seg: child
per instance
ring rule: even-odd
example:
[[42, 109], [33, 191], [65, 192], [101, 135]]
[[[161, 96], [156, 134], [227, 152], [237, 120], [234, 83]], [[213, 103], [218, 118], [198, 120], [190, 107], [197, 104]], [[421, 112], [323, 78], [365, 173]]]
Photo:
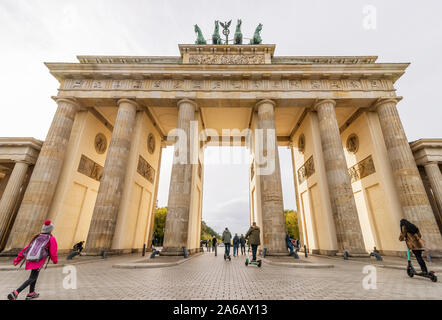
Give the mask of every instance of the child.
[[14, 266], [18, 265], [22, 259], [26, 258], [26, 263], [25, 270], [32, 270], [29, 279], [24, 282], [18, 289], [12, 292], [7, 296], [9, 300], [16, 300], [20, 292], [24, 290], [29, 285], [30, 287], [29, 292], [26, 297], [26, 300], [34, 299], [39, 297], [39, 294], [34, 291], [39, 272], [43, 266], [48, 255], [54, 264], [57, 264], [58, 260], [57, 253], [57, 243], [55, 237], [53, 237], [51, 233], [54, 227], [50, 220], [46, 220], [43, 225], [40, 234], [36, 235], [26, 247], [22, 250], [20, 252], [17, 257], [13, 262]]

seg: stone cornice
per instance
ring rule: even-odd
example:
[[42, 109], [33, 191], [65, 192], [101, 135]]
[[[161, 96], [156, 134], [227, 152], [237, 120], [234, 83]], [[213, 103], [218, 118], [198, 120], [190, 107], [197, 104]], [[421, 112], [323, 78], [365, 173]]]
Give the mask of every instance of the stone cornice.
[[426, 138], [428, 139], [420, 139], [409, 143], [411, 148], [413, 152], [423, 149], [428, 148], [440, 148], [442, 151], [442, 138], [434, 138], [430, 139]]
[[201, 69], [201, 65], [187, 64], [174, 65], [170, 64], [104, 64], [62, 63], [45, 63], [51, 74], [61, 82], [66, 79], [94, 79], [98, 78], [113, 79], [122, 79], [126, 78], [137, 79], [194, 79], [198, 78], [207, 79], [221, 78], [226, 79], [329, 79], [373, 79], [380, 78], [395, 81], [404, 73], [409, 64], [405, 63], [359, 64], [316, 64], [312, 65], [280, 64], [236, 65], [205, 65]]
[[42, 147], [43, 141], [30, 137], [0, 137], [0, 147], [8, 146], [9, 147], [16, 147], [14, 146], [21, 147], [30, 147], [38, 151], [40, 151], [41, 147]]

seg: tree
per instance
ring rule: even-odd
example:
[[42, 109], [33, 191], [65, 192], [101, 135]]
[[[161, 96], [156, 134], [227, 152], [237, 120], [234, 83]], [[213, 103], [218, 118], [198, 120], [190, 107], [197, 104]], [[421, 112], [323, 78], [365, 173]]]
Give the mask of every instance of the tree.
[[289, 209], [290, 210], [284, 210], [285, 221], [286, 223], [287, 231], [290, 237], [295, 239], [299, 239], [299, 228], [298, 221], [297, 212]]
[[[167, 211], [167, 207], [158, 208], [155, 212], [154, 236], [153, 236], [158, 244], [162, 244], [164, 239], [164, 232], [166, 221]], [[202, 220], [201, 223], [201, 240], [211, 239], [214, 235], [217, 239], [221, 239], [221, 236], [210, 227]]]
[[164, 236], [164, 232], [166, 220], [167, 211], [167, 207], [161, 207], [163, 208], [159, 208], [155, 211], [154, 228], [154, 238], [158, 244], [162, 244], [163, 242]]
[[205, 240], [212, 239], [214, 235], [217, 239], [221, 239], [221, 236], [210, 227], [202, 220], [201, 223], [201, 240]]

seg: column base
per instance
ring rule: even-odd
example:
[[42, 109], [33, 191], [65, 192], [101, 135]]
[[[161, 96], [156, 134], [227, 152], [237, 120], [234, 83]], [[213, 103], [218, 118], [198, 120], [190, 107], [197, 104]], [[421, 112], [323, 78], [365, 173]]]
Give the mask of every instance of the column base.
[[[284, 250], [280, 250], [274, 249], [275, 250], [267, 249], [266, 254], [266, 256], [289, 256], [289, 252], [288, 249]], [[259, 249], [260, 254], [262, 254], [264, 248], [263, 247], [260, 251]]]
[[0, 255], [0, 256], [4, 256], [8, 257], [13, 256], [17, 256], [18, 254], [23, 248], [12, 248], [14, 249], [9, 249], [1, 252]]
[[[160, 251], [160, 255], [165, 256], [184, 256], [184, 253], [183, 248], [173, 247], [165, 247]], [[188, 254], [190, 253], [188, 249]]]
[[[363, 258], [365, 258], [370, 257], [369, 253], [364, 249], [354, 249], [352, 250], [346, 250], [348, 253], [350, 257]], [[339, 250], [336, 252], [336, 256], [343, 256], [345, 251], [343, 250]]]

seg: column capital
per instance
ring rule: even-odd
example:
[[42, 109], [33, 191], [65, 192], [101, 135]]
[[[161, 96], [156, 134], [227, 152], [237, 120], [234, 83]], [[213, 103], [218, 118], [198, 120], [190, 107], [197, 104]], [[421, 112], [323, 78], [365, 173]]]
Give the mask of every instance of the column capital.
[[374, 104], [369, 107], [368, 106], [368, 110], [372, 112], [376, 112], [379, 106], [380, 106], [387, 103], [392, 103], [395, 105], [402, 99], [398, 97], [399, 98], [380, 98], [376, 100]]
[[130, 99], [122, 98], [117, 101], [117, 104], [119, 107], [121, 103], [127, 103], [132, 105], [135, 106], [137, 110], [141, 110], [142, 109], [140, 105], [134, 100]]
[[82, 110], [86, 110], [85, 109], [76, 98], [70, 97], [61, 97], [53, 96], [52, 99], [58, 104], [62, 103], [62, 102], [70, 104], [76, 107], [76, 111]]
[[330, 99], [322, 99], [314, 102], [313, 106], [310, 108], [314, 111], [317, 111], [317, 108], [322, 105], [326, 103], [331, 103], [335, 108], [336, 102], [337, 101]]
[[187, 103], [191, 104], [195, 107], [195, 111], [199, 111], [199, 108], [197, 103], [193, 100], [187, 98], [183, 98], [183, 99], [178, 100], [177, 105], [178, 109], [182, 103]]
[[440, 164], [436, 161], [431, 161], [426, 163], [425, 162], [424, 167], [434, 166], [438, 166]]
[[260, 105], [265, 104], [265, 103], [270, 104], [274, 107], [276, 107], [276, 103], [272, 100], [268, 99], [261, 99], [263, 100], [259, 100], [255, 105], [255, 110], [257, 110], [258, 109]]

